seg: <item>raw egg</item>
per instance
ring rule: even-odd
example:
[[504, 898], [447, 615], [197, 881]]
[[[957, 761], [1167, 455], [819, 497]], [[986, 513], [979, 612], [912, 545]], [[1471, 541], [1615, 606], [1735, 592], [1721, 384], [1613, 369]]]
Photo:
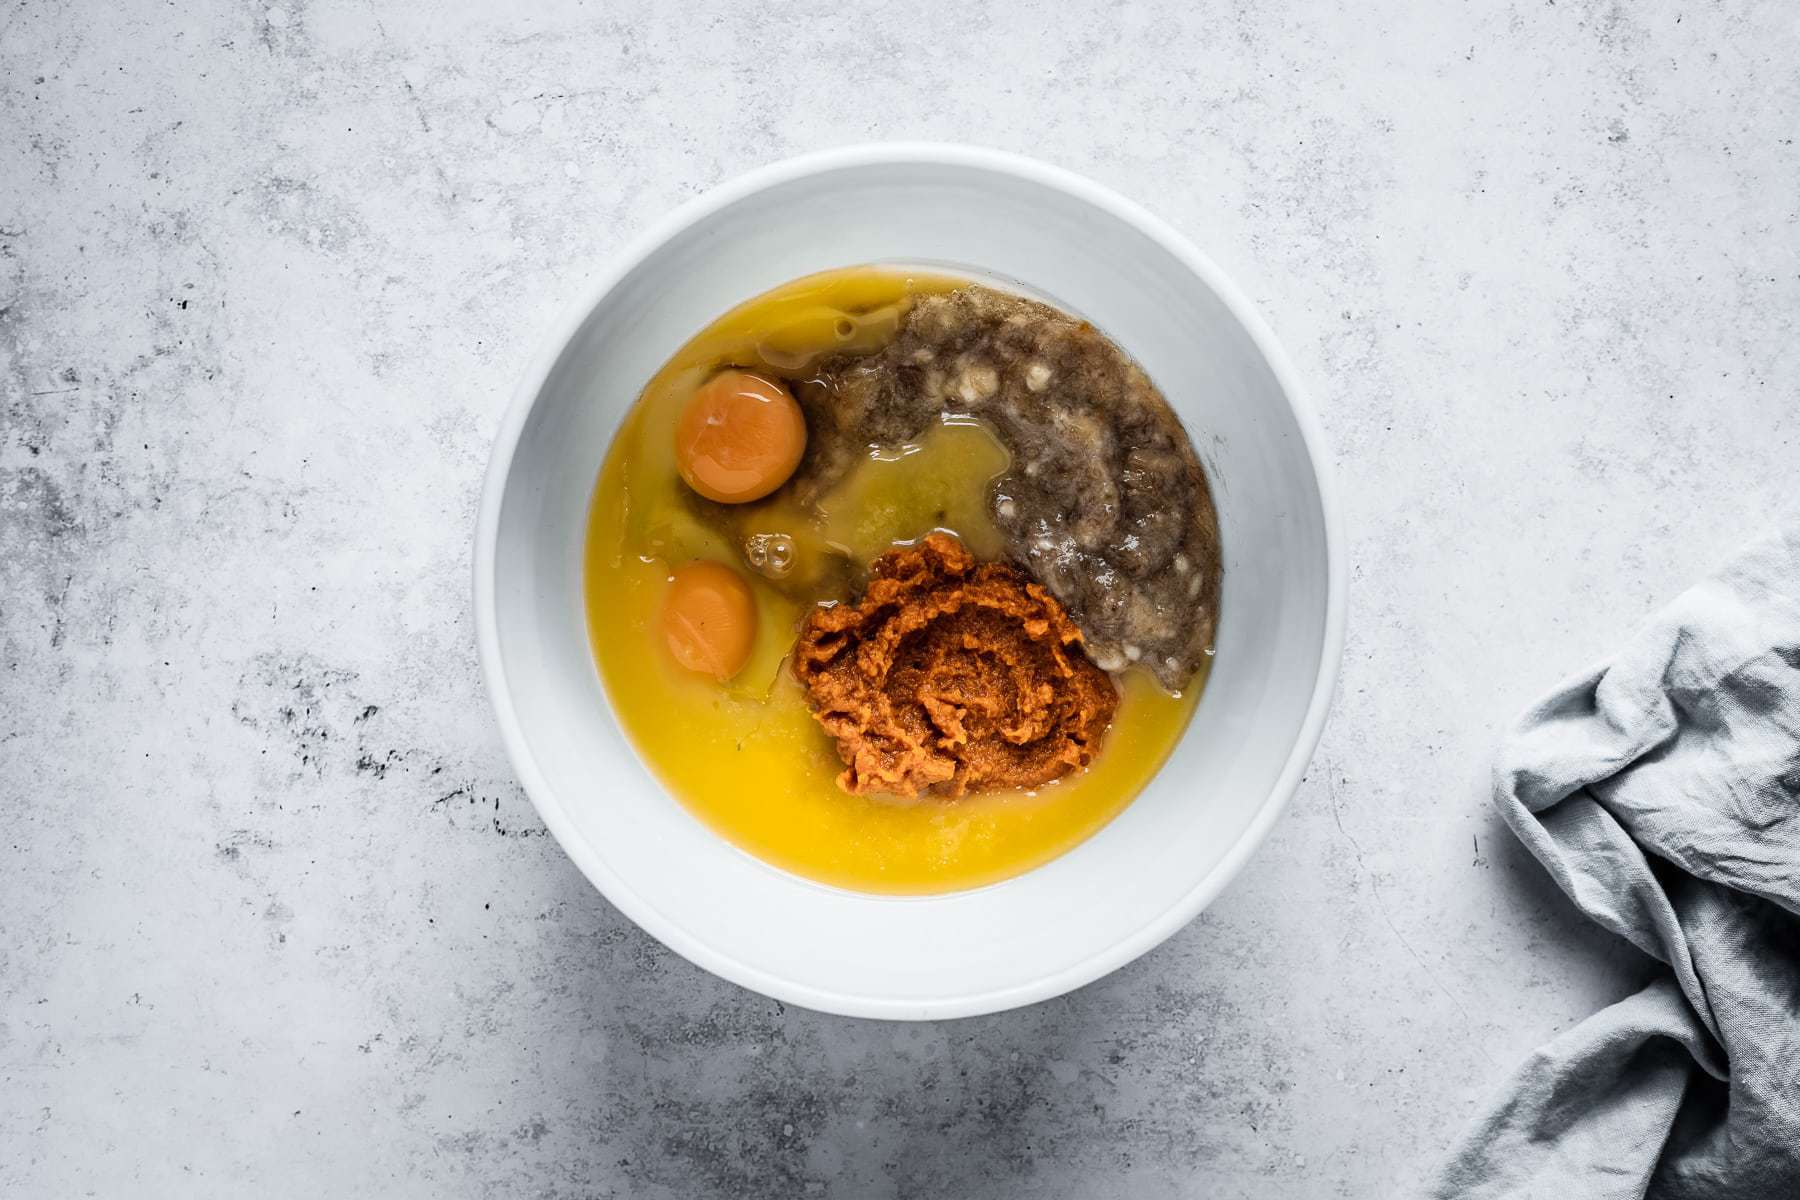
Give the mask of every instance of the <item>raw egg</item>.
[[736, 570], [714, 561], [693, 561], [675, 568], [661, 611], [660, 630], [671, 655], [682, 668], [723, 681], [739, 673], [750, 656], [756, 629], [756, 610], [750, 588]]
[[687, 403], [675, 431], [675, 452], [679, 474], [694, 491], [709, 499], [731, 505], [765, 497], [781, 486], [798, 466], [806, 446], [806, 425], [799, 406], [784, 385], [747, 372], [727, 369], [701, 386]]

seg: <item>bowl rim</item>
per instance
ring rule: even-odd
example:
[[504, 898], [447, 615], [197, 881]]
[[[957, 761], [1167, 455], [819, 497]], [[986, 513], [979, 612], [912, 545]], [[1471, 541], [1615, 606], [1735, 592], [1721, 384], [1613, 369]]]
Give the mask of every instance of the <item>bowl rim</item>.
[[[497, 430], [482, 489], [473, 554], [473, 610], [479, 661], [508, 757], [540, 817], [585, 877], [628, 918], [673, 951], [702, 969], [761, 994], [818, 1011], [863, 1018], [927, 1020], [977, 1016], [1029, 1004], [1073, 991], [1137, 959], [1192, 921], [1234, 879], [1265, 839], [1298, 788], [1323, 732], [1340, 670], [1347, 614], [1347, 575], [1340, 504], [1321, 426], [1288, 356], [1249, 297], [1196, 245], [1146, 208], [1077, 173], [1015, 153], [965, 144], [899, 141], [859, 144], [802, 154], [737, 175], [682, 204], [628, 241], [571, 301], [522, 374]], [[584, 322], [609, 292], [664, 244], [708, 216], [761, 191], [809, 176], [862, 167], [907, 164], [961, 167], [992, 172], [1066, 193], [1118, 218], [1158, 244], [1208, 285], [1242, 325], [1268, 364], [1293, 412], [1319, 493], [1327, 562], [1326, 607], [1319, 666], [1303, 722], [1274, 786], [1228, 853], [1177, 901], [1132, 934], [1070, 966], [1019, 984], [981, 992], [908, 1000], [830, 990], [795, 982], [740, 960], [667, 921], [580, 838], [534, 759], [513, 705], [499, 643], [495, 572], [501, 507], [522, 432], [550, 374]]]

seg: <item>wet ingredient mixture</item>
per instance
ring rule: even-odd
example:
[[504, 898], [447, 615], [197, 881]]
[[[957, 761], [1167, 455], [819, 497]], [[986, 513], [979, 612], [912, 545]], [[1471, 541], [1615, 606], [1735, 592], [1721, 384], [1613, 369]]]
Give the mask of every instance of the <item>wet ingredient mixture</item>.
[[[1003, 880], [1060, 855], [1105, 825], [1148, 783], [1180, 737], [1199, 694], [1205, 667], [1176, 691], [1127, 658], [1109, 680], [1068, 636], [1079, 622], [1030, 563], [1015, 555], [1006, 481], [1022, 476], [1032, 440], [1007, 435], [1000, 412], [944, 403], [893, 440], [857, 443], [877, 426], [825, 425], [818, 406], [852, 363], [886, 356], [927, 303], [969, 291], [964, 279], [862, 267], [803, 279], [756, 298], [715, 321], [679, 350], [645, 388], [607, 452], [589, 518], [585, 586], [592, 650], [617, 720], [648, 768], [695, 815], [747, 852], [812, 879], [872, 892], [937, 893]], [[850, 763], [812, 709], [818, 697], [797, 675], [802, 627], [867, 601], [892, 554], [921, 553], [949, 533], [973, 563], [930, 569], [947, 594], [978, 586], [1019, 622], [1010, 628], [983, 615], [932, 648], [922, 645], [962, 616], [907, 623], [895, 608], [839, 630], [861, 647], [904, 628], [878, 688], [834, 674], [841, 657], [817, 660], [808, 673], [866, 701], [867, 723], [854, 703], [819, 705], [862, 729], [875, 753], [840, 786]], [[937, 747], [917, 757], [895, 752], [894, 733], [917, 728], [922, 713]], [[910, 591], [915, 600], [941, 590], [936, 582]], [[1103, 681], [1117, 699], [1108, 718]], [[965, 635], [994, 654], [964, 648]], [[1061, 680], [1046, 703], [1042, 684]]]

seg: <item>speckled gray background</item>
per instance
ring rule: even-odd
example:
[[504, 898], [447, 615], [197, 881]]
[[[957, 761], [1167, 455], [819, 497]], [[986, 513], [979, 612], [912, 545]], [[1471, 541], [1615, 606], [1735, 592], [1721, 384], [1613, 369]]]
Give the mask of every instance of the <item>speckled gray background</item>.
[[[1498, 723], [1760, 527], [1799, 477], [1800, 14], [1788, 5], [1509, 3], [974, 5], [563, 4], [531, 16], [415, 2], [96, 4], [11, 0], [0, 16], [0, 1194], [15, 1195], [1382, 1197], [1420, 1177], [1508, 1067], [1542, 1039], [1634, 985], [1640, 965], [1571, 914], [1484, 808], [1485, 759]], [[568, 864], [511, 778], [478, 679], [467, 604], [470, 533], [485, 453], [512, 384], [550, 322], [612, 249], [677, 202], [737, 171], [806, 149], [882, 137], [964, 139], [1029, 152], [1087, 173], [1152, 206], [1211, 252], [1264, 308], [1317, 399], [1341, 475], [1353, 569], [1349, 642], [1336, 710], [1311, 774], [1261, 854], [1205, 916], [1147, 958], [1074, 996], [995, 1018], [921, 1026], [870, 1024], [786, 1009], [704, 975], [627, 924]]]

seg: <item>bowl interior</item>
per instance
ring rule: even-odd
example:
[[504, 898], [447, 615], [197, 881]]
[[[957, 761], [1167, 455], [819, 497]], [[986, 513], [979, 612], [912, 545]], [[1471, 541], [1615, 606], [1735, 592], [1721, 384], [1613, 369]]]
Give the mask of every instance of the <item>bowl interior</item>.
[[[744, 985], [810, 1007], [863, 1015], [925, 1018], [1000, 1009], [1075, 987], [1140, 953], [1193, 916], [1246, 857], [1288, 795], [1311, 748], [1315, 694], [1335, 669], [1328, 515], [1307, 443], [1282, 378], [1205, 264], [1087, 184], [976, 160], [848, 161], [768, 179], [676, 224], [603, 293], [547, 368], [502, 479], [486, 562], [492, 589], [487, 667], [519, 773], [563, 847], [615, 903], [678, 952]], [[1016, 281], [1090, 319], [1140, 362], [1177, 410], [1208, 470], [1221, 522], [1226, 573], [1214, 671], [1188, 732], [1149, 788], [1103, 831], [1060, 859], [1011, 881], [967, 893], [908, 899], [857, 894], [810, 883], [762, 863], [718, 838], [655, 783], [615, 724], [590, 656], [580, 590], [584, 521], [599, 465], [622, 416], [655, 370], [689, 337], [723, 311], [772, 286], [822, 269], [879, 261], [942, 263]]]

